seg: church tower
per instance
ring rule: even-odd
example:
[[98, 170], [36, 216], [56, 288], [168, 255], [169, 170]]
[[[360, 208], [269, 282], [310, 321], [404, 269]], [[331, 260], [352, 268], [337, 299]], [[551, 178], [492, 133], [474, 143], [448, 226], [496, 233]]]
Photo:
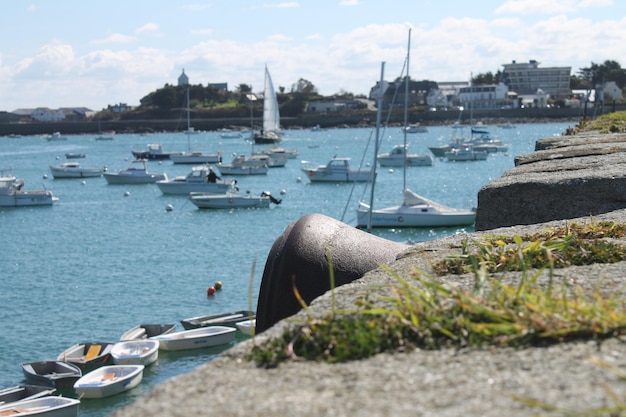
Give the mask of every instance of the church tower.
[[178, 86], [184, 86], [189, 85], [189, 81], [188, 77], [185, 73], [184, 68], [182, 72], [182, 73], [178, 78]]

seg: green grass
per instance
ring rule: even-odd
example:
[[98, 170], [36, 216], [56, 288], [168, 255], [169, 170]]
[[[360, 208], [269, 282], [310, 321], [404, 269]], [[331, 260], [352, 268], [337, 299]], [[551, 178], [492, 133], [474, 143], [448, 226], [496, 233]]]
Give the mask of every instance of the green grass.
[[611, 133], [626, 132], [626, 111], [619, 111], [602, 115], [593, 120], [587, 119], [581, 121], [578, 125], [573, 128], [568, 128], [564, 135], [575, 135], [582, 132], [596, 131], [600, 133]]
[[[384, 291], [372, 289], [363, 293], [353, 309], [332, 312], [317, 318], [309, 311], [308, 318], [287, 330], [279, 337], [253, 347], [250, 358], [260, 366], [273, 367], [287, 360], [312, 360], [332, 363], [366, 358], [381, 352], [396, 352], [418, 348], [430, 349], [495, 346], [527, 347], [581, 339], [599, 339], [623, 335], [626, 329], [626, 300], [621, 290], [611, 289], [608, 295], [603, 293], [601, 280], [585, 289], [565, 279], [558, 283], [554, 277], [554, 270], [565, 266], [616, 262], [626, 259], [626, 249], [612, 240], [626, 236], [626, 226], [610, 222], [585, 224], [570, 224], [563, 228], [551, 228], [530, 236], [500, 237], [488, 236], [480, 241], [466, 242], [458, 256], [451, 257], [434, 264], [434, 276], [413, 268], [409, 277], [402, 277], [386, 266], [382, 266], [394, 279], [394, 284]], [[473, 275], [473, 287], [467, 291], [451, 285], [437, 276], [461, 273]], [[517, 271], [517, 284], [506, 284], [500, 277]]]

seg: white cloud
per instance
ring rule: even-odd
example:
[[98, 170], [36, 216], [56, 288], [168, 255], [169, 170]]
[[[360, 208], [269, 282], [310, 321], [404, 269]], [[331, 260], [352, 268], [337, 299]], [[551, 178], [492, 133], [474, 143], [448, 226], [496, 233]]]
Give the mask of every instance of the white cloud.
[[114, 44], [128, 43], [136, 41], [136, 38], [131, 36], [116, 33], [111, 35], [104, 39], [99, 40], [95, 40], [91, 43], [96, 44], [111, 44], [116, 43]]
[[159, 29], [159, 25], [153, 23], [149, 23], [140, 27], [135, 30], [135, 33], [140, 34], [153, 32], [157, 32]]

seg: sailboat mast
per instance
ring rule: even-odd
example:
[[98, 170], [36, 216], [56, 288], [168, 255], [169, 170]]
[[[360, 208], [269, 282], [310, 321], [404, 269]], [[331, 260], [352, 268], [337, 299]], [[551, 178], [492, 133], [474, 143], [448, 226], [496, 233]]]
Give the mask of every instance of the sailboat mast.
[[409, 82], [409, 70], [410, 56], [411, 34], [411, 29], [409, 29], [407, 50], [406, 65], [405, 90], [404, 117], [404, 152], [403, 175], [403, 191], [406, 190], [406, 175], [407, 155], [408, 151], [407, 146], [407, 139], [408, 117], [408, 104]]
[[367, 228], [367, 232], [371, 232], [372, 226], [372, 214], [374, 199], [375, 186], [377, 174], [377, 157], [379, 149], [380, 126], [381, 122], [383, 96], [384, 90], [383, 86], [384, 78], [384, 72], [385, 62], [381, 62], [381, 73], [380, 77], [377, 101], [376, 133], [375, 138], [374, 160], [372, 172], [370, 200], [368, 217]]

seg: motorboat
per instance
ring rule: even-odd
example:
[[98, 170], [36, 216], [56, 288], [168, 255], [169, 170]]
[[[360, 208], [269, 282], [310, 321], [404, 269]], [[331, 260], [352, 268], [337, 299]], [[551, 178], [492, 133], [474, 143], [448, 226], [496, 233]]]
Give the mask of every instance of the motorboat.
[[252, 152], [252, 155], [266, 155], [272, 158], [277, 158], [296, 159], [300, 152], [296, 149], [287, 149], [280, 147], [274, 147], [274, 148], [255, 151]]
[[32, 384], [53, 387], [60, 391], [64, 391], [72, 388], [73, 384], [82, 376], [82, 370], [77, 366], [71, 363], [63, 361], [39, 361], [37, 362], [31, 362], [22, 364], [22, 369], [24, 377], [27, 383]]
[[7, 170], [0, 170], [0, 207], [14, 207], [37, 206], [51, 206], [59, 199], [53, 196], [52, 192], [48, 190], [22, 190], [25, 183], [23, 179], [19, 180]]
[[448, 161], [454, 162], [457, 161], [473, 161], [486, 160], [488, 156], [489, 152], [476, 150], [470, 145], [466, 145], [461, 147], [453, 149], [444, 153], [445, 157]]
[[423, 126], [422, 126], [418, 123], [414, 124], [411, 124], [406, 126], [402, 128], [403, 132], [408, 133], [427, 133], [428, 131], [427, 127]]
[[136, 387], [142, 381], [144, 368], [144, 365], [109, 365], [97, 369], [81, 377], [74, 385], [77, 395], [81, 398], [103, 398], [112, 396], [129, 390]]
[[243, 136], [241, 132], [230, 129], [224, 128], [220, 130], [220, 137], [223, 138], [227, 139], [238, 138], [242, 138]]
[[310, 182], [366, 182], [371, 180], [373, 174], [373, 170], [354, 170], [350, 168], [350, 158], [340, 158], [334, 157], [326, 165], [322, 165], [315, 167], [307, 166], [306, 164], [300, 169], [305, 173]]
[[173, 332], [176, 328], [176, 324], [141, 324], [136, 326], [135, 326], [123, 333], [121, 337], [119, 341], [138, 340], [146, 339], [151, 337], [169, 333]]
[[361, 202], [357, 214], [357, 228], [378, 227], [394, 228], [413, 227], [449, 227], [471, 225], [474, 223], [476, 215], [475, 211], [452, 208], [435, 202], [424, 197], [420, 196], [408, 189], [404, 190], [404, 198], [402, 204], [385, 208], [371, 210], [371, 219], [370, 216], [370, 206]]
[[155, 183], [162, 180], [167, 180], [168, 178], [166, 173], [149, 172], [147, 168], [146, 159], [136, 159], [131, 162], [128, 168], [114, 172], [104, 172], [103, 175], [108, 184], [116, 185], [119, 184], [148, 184]]
[[50, 170], [52, 175], [55, 179], [74, 178], [101, 177], [106, 168], [96, 167], [88, 167], [90, 168], [82, 167], [78, 162], [72, 161], [74, 162], [66, 162], [59, 165], [50, 165]]
[[67, 140], [67, 137], [60, 134], [62, 133], [59, 132], [54, 132], [51, 134], [44, 137], [49, 141], [63, 141]]
[[198, 316], [181, 320], [181, 323], [184, 329], [189, 330], [209, 326], [213, 326], [217, 325], [235, 327], [237, 322], [254, 319], [256, 318], [254, 311], [242, 310], [238, 311], [215, 314]]
[[173, 164], [206, 164], [217, 163], [221, 162], [222, 158], [220, 153], [208, 154], [201, 151], [189, 151], [169, 155]]
[[166, 335], [157, 336], [151, 339], [159, 341], [160, 349], [171, 351], [195, 349], [217, 346], [227, 344], [234, 340], [237, 329], [234, 327], [213, 325], [194, 329], [171, 333]]
[[245, 156], [244, 164], [261, 165], [266, 165], [271, 168], [285, 167], [288, 160], [288, 158], [284, 156], [273, 156], [262, 154], [253, 154], [250, 156]]
[[390, 152], [382, 153], [377, 156], [377, 161], [381, 167], [396, 167], [411, 166], [432, 166], [434, 162], [433, 157], [429, 154], [408, 154], [408, 145], [395, 145]]
[[218, 166], [221, 173], [225, 175], [264, 175], [268, 173], [269, 169], [267, 162], [268, 157], [264, 159], [258, 156], [255, 158], [250, 158], [243, 155], [238, 155], [228, 164], [219, 164]]
[[254, 135], [254, 140], [256, 144], [274, 144], [279, 143], [282, 139], [282, 135], [280, 132], [280, 119], [278, 103], [271, 77], [266, 65], [265, 70], [264, 91], [263, 112], [262, 131]]
[[138, 340], [132, 340], [116, 342], [111, 350], [111, 355], [113, 363], [119, 365], [141, 365], [146, 366], [155, 362], [158, 358], [159, 342], [154, 340], [146, 339], [142, 339]]
[[275, 198], [268, 192], [264, 191], [258, 196], [252, 195], [248, 193], [244, 194], [235, 193], [219, 194], [190, 193], [190, 199], [193, 204], [202, 209], [221, 209], [244, 208], [268, 208], [271, 203], [280, 204], [281, 200]]
[[57, 360], [69, 362], [77, 366], [85, 373], [97, 368], [111, 363], [111, 357], [110, 352], [113, 346], [113, 343], [103, 342], [86, 342], [75, 344], [58, 355]]
[[2, 405], [14, 402], [28, 400], [53, 395], [58, 391], [55, 388], [41, 385], [36, 385], [21, 385], [5, 388], [0, 390], [0, 404]]
[[135, 149], [131, 150], [133, 156], [137, 159], [162, 160], [170, 159], [171, 155], [176, 154], [175, 152], [171, 152], [165, 151], [162, 145], [154, 143], [148, 145], [146, 150], [137, 150]]
[[218, 178], [214, 182], [210, 182], [208, 177], [210, 172], [209, 166], [204, 165], [192, 167], [191, 171], [185, 176], [179, 176], [169, 179], [155, 182], [163, 194], [169, 194], [188, 195], [193, 192], [200, 192], [212, 194], [225, 194], [232, 189], [232, 183]]
[[86, 154], [82, 153], [65, 153], [66, 160], [67, 159], [81, 159], [86, 157]]
[[244, 320], [236, 323], [236, 325], [237, 329], [241, 331], [242, 333], [246, 335], [253, 336], [255, 333], [256, 319], [252, 319], [250, 320]]
[[0, 416], [13, 416], [18, 417], [22, 416], [37, 417], [77, 417], [78, 415], [80, 400], [72, 398], [57, 396], [47, 396], [45, 397], [37, 398], [0, 405]]

